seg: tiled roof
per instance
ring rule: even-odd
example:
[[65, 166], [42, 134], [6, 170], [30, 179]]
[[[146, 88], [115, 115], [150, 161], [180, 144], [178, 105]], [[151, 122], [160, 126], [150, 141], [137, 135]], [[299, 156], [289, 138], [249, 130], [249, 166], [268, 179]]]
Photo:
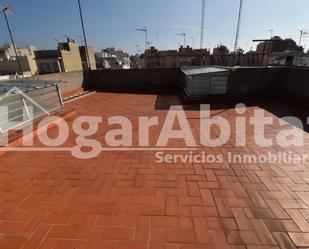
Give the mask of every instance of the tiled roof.
[[[127, 248], [138, 249], [269, 249], [309, 247], [309, 164], [246, 165], [225, 163], [219, 164], [191, 164], [159, 165], [154, 163], [154, 152], [104, 152], [99, 157], [88, 160], [77, 160], [66, 152], [11, 152], [3, 155], [0, 161], [0, 248], [6, 249], [23, 248], [60, 248], [71, 249], [92, 248], [123, 249]], [[105, 117], [116, 115], [125, 115], [132, 121], [135, 133], [137, 133], [137, 116], [159, 116], [161, 123], [166, 115], [169, 104], [182, 104], [176, 96], [137, 95], [104, 93], [97, 93], [68, 104], [77, 110], [78, 115], [97, 115]], [[209, 149], [199, 148], [214, 153], [225, 153], [229, 150], [236, 152], [249, 152], [257, 154], [266, 152], [252, 143], [240, 151], [229, 142], [225, 146]], [[199, 121], [199, 113], [195, 107], [187, 106], [185, 111], [195, 132]], [[230, 121], [235, 119], [235, 110], [221, 105], [212, 114], [219, 113]], [[271, 103], [280, 111], [286, 112], [290, 105], [278, 100]], [[250, 105], [246, 115], [251, 116], [253, 109], [260, 109], [266, 104], [262, 101]], [[309, 135], [305, 134], [306, 142], [305, 147], [292, 149], [293, 154], [309, 150]], [[283, 128], [276, 124], [266, 130], [269, 137]], [[95, 138], [102, 141], [106, 130], [105, 124]], [[274, 145], [266, 151], [287, 150]], [[248, 129], [246, 133], [250, 141], [252, 134], [252, 129]], [[268, 114], [277, 120], [276, 113], [269, 110]], [[153, 130], [152, 143], [159, 131]], [[74, 144], [74, 136], [71, 136], [68, 145]], [[175, 141], [172, 146], [181, 146], [181, 142]], [[58, 131], [52, 128], [51, 135]]]

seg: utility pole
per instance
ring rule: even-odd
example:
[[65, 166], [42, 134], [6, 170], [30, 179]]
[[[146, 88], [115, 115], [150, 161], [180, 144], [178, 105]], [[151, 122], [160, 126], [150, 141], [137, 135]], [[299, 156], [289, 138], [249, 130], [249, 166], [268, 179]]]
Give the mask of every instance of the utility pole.
[[10, 26], [8, 20], [7, 16], [7, 12], [9, 12], [11, 8], [12, 7], [8, 5], [8, 6], [3, 7], [2, 10], [3, 13], [5, 18], [6, 23], [10, 37], [14, 50], [15, 55], [19, 70], [21, 74], [22, 78], [24, 78], [24, 76], [20, 61], [17, 53], [16, 45], [14, 41]]
[[91, 70], [90, 61], [90, 57], [89, 57], [87, 41], [86, 36], [84, 24], [82, 9], [80, 0], [78, 0], [78, 4], [80, 16], [82, 29], [83, 33], [84, 41], [85, 45], [85, 49], [87, 64], [88, 70]]
[[268, 32], [270, 32], [271, 36], [270, 34], [270, 39], [274, 38], [273, 37], [274, 29], [269, 29]]
[[238, 19], [237, 28], [235, 42], [234, 48], [234, 52], [235, 54], [238, 47], [239, 36], [240, 30], [241, 21], [242, 13], [243, 4], [243, 0], [240, 0], [239, 10]]
[[201, 49], [203, 48], [204, 38], [204, 33], [205, 17], [206, 1], [207, 0], [202, 0], [202, 13], [201, 28], [200, 46], [200, 50]]
[[180, 33], [182, 34], [177, 34], [175, 35], [182, 36], [183, 36], [184, 42], [184, 47], [186, 47], [186, 33]]
[[137, 31], [144, 32], [145, 34], [145, 48], [147, 51], [148, 47], [148, 30], [146, 28], [143, 28], [139, 29], [134, 29]]
[[299, 30], [300, 34], [299, 46], [301, 46], [303, 35], [305, 35], [309, 34], [309, 33], [304, 31], [305, 30]]

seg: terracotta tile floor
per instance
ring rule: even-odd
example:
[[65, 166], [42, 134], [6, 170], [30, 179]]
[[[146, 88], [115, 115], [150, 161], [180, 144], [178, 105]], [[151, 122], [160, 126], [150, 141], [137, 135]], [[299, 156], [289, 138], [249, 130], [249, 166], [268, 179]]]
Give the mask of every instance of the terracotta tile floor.
[[[155, 164], [154, 152], [105, 152], [95, 159], [87, 160], [76, 160], [67, 152], [9, 152], [0, 157], [0, 249], [32, 248], [80, 249], [84, 248], [107, 249], [223, 249], [278, 249], [309, 248], [309, 164], [244, 165], [224, 163], [220, 164]], [[162, 96], [97, 93], [69, 104], [76, 109], [79, 115], [99, 115], [105, 118], [102, 128], [95, 137], [102, 142], [107, 127], [106, 118], [113, 115], [127, 115], [134, 125], [134, 135], [138, 134], [137, 121], [138, 116], [157, 116], [164, 118], [170, 104], [176, 104], [180, 102], [176, 96]], [[242, 149], [233, 147], [235, 135], [224, 147], [205, 149], [206, 152], [219, 153], [233, 152], [261, 154], [270, 151], [275, 152], [288, 150], [275, 145], [267, 149], [261, 149], [253, 143], [252, 129], [247, 129], [248, 145]], [[199, 114], [195, 106], [187, 106], [186, 111], [193, 129], [198, 137]], [[213, 115], [219, 114], [233, 121], [236, 115], [234, 109], [226, 109], [220, 105], [211, 111]], [[273, 112], [267, 113], [274, 117], [278, 114], [275, 110], [288, 111], [289, 104], [274, 101], [268, 105]], [[309, 151], [309, 137], [307, 133], [305, 147], [288, 149], [294, 153], [304, 153]], [[274, 137], [281, 129], [277, 123], [266, 129], [268, 137]], [[254, 109], [265, 107], [265, 102], [261, 101], [249, 107], [246, 115], [249, 117]], [[160, 129], [152, 129], [151, 143], [155, 142]], [[74, 145], [74, 135], [72, 135], [67, 145]], [[174, 141], [171, 146], [182, 146], [181, 141]]]

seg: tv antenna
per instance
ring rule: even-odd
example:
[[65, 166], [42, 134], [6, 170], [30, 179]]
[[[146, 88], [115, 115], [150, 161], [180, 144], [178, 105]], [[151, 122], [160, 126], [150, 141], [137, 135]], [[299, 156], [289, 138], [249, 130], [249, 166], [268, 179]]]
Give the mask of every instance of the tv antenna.
[[299, 46], [301, 46], [303, 36], [309, 34], [309, 33], [303, 30], [299, 30], [300, 34]]
[[186, 47], [186, 33], [183, 33], [179, 34], [175, 34], [178, 36], [182, 36], [184, 40], [184, 47]]
[[6, 5], [1, 8], [1, 13], [3, 13], [5, 20], [8, 31], [10, 36], [11, 42], [13, 46], [16, 59], [20, 73], [22, 77], [23, 79], [24, 77], [24, 76], [20, 61], [17, 53], [16, 44], [15, 44], [11, 29], [8, 19], [7, 15], [13, 13], [11, 12], [12, 6], [10, 5]]
[[206, 12], [205, 14], [206, 4], [206, 0], [202, 0], [202, 13], [201, 28], [200, 46], [201, 50], [203, 48], [204, 38], [204, 32], [205, 20], [205, 16]]
[[240, 0], [239, 10], [238, 17], [237, 28], [235, 42], [234, 48], [234, 52], [235, 54], [238, 47], [239, 37], [241, 22], [242, 13], [243, 5], [243, 0]]

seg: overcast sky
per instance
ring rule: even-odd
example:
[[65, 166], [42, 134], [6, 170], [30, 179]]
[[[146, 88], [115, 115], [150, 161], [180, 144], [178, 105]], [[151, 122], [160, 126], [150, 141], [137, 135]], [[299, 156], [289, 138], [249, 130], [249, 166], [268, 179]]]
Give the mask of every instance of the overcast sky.
[[[144, 35], [133, 29], [145, 26], [149, 29], [149, 41], [161, 49], [173, 49], [178, 47], [184, 40], [175, 34], [187, 32], [187, 43], [199, 48], [202, 0], [82, 0], [86, 29], [89, 44], [94, 46], [97, 51], [110, 46], [121, 48], [131, 53], [137, 52], [136, 44], [144, 48]], [[9, 17], [17, 45], [33, 44], [42, 49], [56, 47], [56, 40], [64, 40], [66, 35], [80, 41], [81, 31], [77, 5], [77, 0], [0, 0], [1, 5], [12, 2], [12, 13]], [[299, 29], [309, 30], [309, 0], [244, 0], [243, 14], [240, 37], [240, 46], [246, 50], [256, 46], [252, 43], [252, 39], [261, 39], [270, 37], [269, 29], [274, 29], [274, 34], [285, 38], [290, 37], [299, 41]], [[206, 0], [206, 17], [204, 47], [212, 48], [221, 43], [232, 49], [235, 38], [239, 0]], [[9, 42], [9, 37], [4, 24], [4, 18], [0, 15], [0, 43]], [[303, 44], [309, 49], [309, 34], [303, 38]]]

